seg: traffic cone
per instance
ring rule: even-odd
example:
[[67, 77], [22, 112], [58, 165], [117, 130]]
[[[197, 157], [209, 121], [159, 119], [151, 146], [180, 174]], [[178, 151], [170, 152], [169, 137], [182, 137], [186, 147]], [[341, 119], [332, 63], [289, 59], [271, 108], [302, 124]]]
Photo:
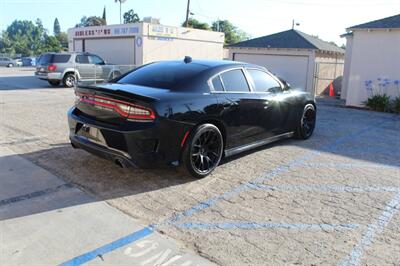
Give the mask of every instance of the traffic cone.
[[329, 86], [329, 95], [330, 97], [334, 97], [335, 95], [332, 81]]

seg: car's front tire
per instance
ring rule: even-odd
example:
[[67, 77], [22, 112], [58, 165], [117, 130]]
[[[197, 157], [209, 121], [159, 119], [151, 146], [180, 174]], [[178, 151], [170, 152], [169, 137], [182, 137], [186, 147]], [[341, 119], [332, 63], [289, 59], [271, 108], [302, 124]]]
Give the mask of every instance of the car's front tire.
[[312, 104], [308, 104], [304, 107], [301, 119], [295, 133], [296, 138], [301, 139], [308, 139], [312, 135], [315, 128], [316, 120], [316, 110], [314, 105]]
[[212, 172], [218, 165], [222, 157], [224, 144], [222, 135], [219, 129], [215, 126], [211, 124], [203, 124], [195, 128], [189, 136], [183, 150], [182, 159], [182, 167], [185, 173], [187, 173], [197, 178], [203, 178]]
[[60, 85], [60, 81], [56, 80], [48, 80], [48, 83], [52, 86], [56, 87]]
[[64, 86], [70, 88], [75, 86], [76, 81], [76, 77], [73, 73], [69, 73], [64, 76], [63, 81]]
[[10, 68], [14, 66], [12, 63], [10, 63], [6, 66]]

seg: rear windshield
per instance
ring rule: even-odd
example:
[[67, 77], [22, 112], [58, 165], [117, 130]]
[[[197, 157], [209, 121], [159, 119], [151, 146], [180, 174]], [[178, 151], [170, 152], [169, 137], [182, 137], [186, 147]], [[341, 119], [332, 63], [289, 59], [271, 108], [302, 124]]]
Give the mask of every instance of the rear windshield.
[[44, 54], [42, 55], [41, 55], [38, 61], [39, 64], [43, 65], [51, 63], [52, 57], [54, 55], [50, 54]]
[[71, 56], [72, 55], [66, 54], [44, 54], [40, 56], [38, 63], [42, 65], [44, 65], [52, 63], [64, 63], [68, 62]]
[[207, 69], [208, 67], [200, 64], [192, 63], [186, 64], [182, 62], [160, 62], [147, 65], [137, 69], [125, 76], [118, 80], [117, 83], [126, 84], [131, 84], [149, 87], [169, 89], [173, 89], [177, 87], [182, 82], [193, 78], [201, 72]]

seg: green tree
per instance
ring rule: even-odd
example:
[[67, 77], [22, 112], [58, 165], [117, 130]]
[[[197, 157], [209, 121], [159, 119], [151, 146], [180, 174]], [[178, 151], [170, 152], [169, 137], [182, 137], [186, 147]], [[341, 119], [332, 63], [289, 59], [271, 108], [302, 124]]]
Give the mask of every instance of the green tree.
[[249, 35], [245, 32], [239, 29], [233, 25], [230, 21], [226, 20], [218, 20], [214, 22], [213, 21], [211, 28], [214, 31], [224, 32], [225, 36], [225, 44], [230, 45], [228, 44], [232, 44], [248, 39]]
[[63, 32], [60, 32], [56, 37], [60, 43], [63, 49], [64, 50], [68, 50], [68, 37], [67, 33]]
[[57, 37], [53, 36], [48, 36], [48, 34], [45, 38], [41, 51], [42, 53], [45, 52], [60, 52], [63, 50], [61, 45]]
[[60, 34], [61, 30], [60, 25], [58, 19], [59, 18], [55, 18], [53, 28], [53, 32], [54, 36], [56, 36]]
[[[206, 23], [201, 22], [196, 19], [192, 18], [189, 18], [188, 22], [188, 26], [191, 28], [206, 30], [211, 30], [210, 26]], [[182, 24], [182, 27], [185, 27], [186, 23], [184, 21]]]
[[102, 18], [106, 23], [106, 7], [104, 6]]
[[140, 20], [140, 19], [137, 13], [135, 13], [133, 9], [128, 10], [130, 11], [125, 12], [123, 16], [124, 22], [124, 24], [133, 23], [139, 22]]
[[32, 21], [22, 20], [16, 20], [9, 25], [5, 31], [1, 34], [0, 41], [0, 53], [21, 54], [24, 56], [38, 55], [39, 54], [46, 51], [51, 51], [56, 52], [61, 51], [61, 45], [59, 41], [56, 37], [52, 36], [48, 36], [47, 31], [43, 26], [42, 22], [38, 18], [34, 24]]
[[95, 16], [91, 16], [89, 17], [83, 16], [81, 19], [80, 23], [76, 24], [75, 28], [76, 27], [84, 27], [97, 26], [106, 25], [106, 21], [103, 18]]

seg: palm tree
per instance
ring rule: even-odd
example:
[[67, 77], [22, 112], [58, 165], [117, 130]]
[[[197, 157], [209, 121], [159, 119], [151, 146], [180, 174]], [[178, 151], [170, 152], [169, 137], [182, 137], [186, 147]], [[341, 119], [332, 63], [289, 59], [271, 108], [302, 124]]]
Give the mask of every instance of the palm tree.
[[126, 2], [126, 0], [115, 0], [115, 3], [118, 3], [119, 1], [120, 7], [120, 24], [122, 24], [122, 3]]

